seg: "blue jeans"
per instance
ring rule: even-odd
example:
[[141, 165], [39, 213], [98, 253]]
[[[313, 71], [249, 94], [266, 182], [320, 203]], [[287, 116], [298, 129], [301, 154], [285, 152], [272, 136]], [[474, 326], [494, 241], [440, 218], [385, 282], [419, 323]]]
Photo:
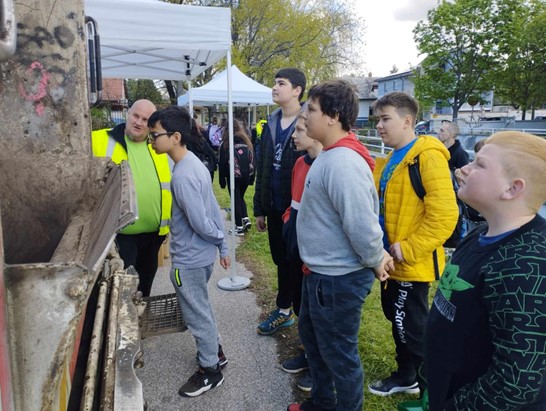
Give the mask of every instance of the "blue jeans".
[[193, 269], [180, 269], [172, 267], [170, 271], [170, 278], [176, 292], [181, 309], [183, 317], [191, 333], [195, 339], [198, 351], [198, 358], [199, 362], [202, 367], [214, 367], [218, 362], [218, 351], [219, 339], [217, 326], [208, 294], [207, 284], [211, 276], [213, 269], [213, 264], [205, 267]]
[[330, 276], [314, 273], [303, 278], [302, 300], [299, 319], [299, 333], [309, 362], [313, 383], [311, 395], [316, 406], [325, 409], [360, 411], [363, 405], [363, 385], [364, 375], [358, 351], [358, 334], [361, 318], [362, 307], [366, 296], [370, 293], [375, 278], [372, 269], [365, 268], [342, 276]]

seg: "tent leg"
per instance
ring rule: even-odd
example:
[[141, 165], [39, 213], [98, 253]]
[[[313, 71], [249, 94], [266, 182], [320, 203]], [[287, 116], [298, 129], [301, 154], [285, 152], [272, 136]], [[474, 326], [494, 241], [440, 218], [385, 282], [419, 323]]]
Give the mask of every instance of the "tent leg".
[[235, 274], [235, 220], [235, 211], [234, 182], [234, 153], [232, 149], [234, 145], [233, 126], [233, 112], [231, 67], [231, 53], [228, 49], [227, 56], [227, 73], [228, 105], [229, 140], [230, 172], [230, 182], [231, 200], [230, 204], [231, 208], [231, 226], [232, 232], [230, 240], [230, 254], [231, 262], [230, 277], [222, 279], [218, 282], [218, 287], [223, 290], [232, 291], [240, 290], [246, 288], [250, 285], [250, 279], [245, 277], [239, 276]]

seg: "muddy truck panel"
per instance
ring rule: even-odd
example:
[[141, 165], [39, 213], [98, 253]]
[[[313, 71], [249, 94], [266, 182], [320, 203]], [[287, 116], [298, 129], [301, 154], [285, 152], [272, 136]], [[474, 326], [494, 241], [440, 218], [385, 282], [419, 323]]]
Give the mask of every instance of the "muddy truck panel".
[[[79, 409], [80, 396], [85, 396], [83, 409], [106, 409], [143, 409], [142, 388], [134, 375], [133, 362], [139, 350], [138, 320], [132, 297], [136, 291], [137, 277], [127, 272], [112, 246], [116, 232], [136, 218], [135, 194], [129, 167], [124, 163], [117, 167], [110, 160], [92, 158], [87, 90], [85, 35], [83, 0], [17, 0], [9, 10], [14, 16], [0, 12], [3, 22], [0, 41], [10, 40], [3, 29], [16, 23], [17, 33], [14, 54], [6, 46], [0, 54], [0, 197], [0, 373], [0, 411], [22, 411]], [[97, 320], [95, 328], [104, 330], [105, 343], [95, 344], [101, 350], [83, 349], [83, 340], [97, 336], [89, 331]], [[101, 351], [112, 365], [107, 371], [99, 366]], [[96, 294], [101, 287], [105, 294], [103, 304], [97, 304]], [[75, 382], [76, 376], [86, 375], [86, 386]], [[0, 0], [2, 7], [11, 0]], [[85, 375], [85, 368], [96, 371]], [[89, 359], [85, 350], [93, 352]]]

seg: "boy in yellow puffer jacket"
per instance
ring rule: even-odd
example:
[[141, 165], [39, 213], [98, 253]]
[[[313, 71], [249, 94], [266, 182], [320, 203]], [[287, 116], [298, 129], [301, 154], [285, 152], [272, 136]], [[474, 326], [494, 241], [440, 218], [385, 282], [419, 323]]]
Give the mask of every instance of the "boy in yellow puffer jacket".
[[[416, 137], [414, 133], [415, 120], [419, 109], [417, 101], [407, 93], [393, 92], [383, 96], [374, 103], [374, 111], [379, 120], [377, 128], [384, 143], [394, 149], [385, 159], [377, 159], [374, 178], [380, 201], [380, 221], [384, 234], [384, 246], [394, 259], [395, 271], [390, 274], [390, 278], [381, 284], [381, 297], [383, 312], [392, 325], [392, 333], [396, 348], [397, 370], [384, 379], [370, 384], [368, 388], [371, 393], [384, 396], [399, 392], [419, 394], [417, 374], [423, 359], [423, 341], [426, 322], [429, 310], [428, 301], [429, 283], [438, 278], [444, 267], [445, 261], [443, 244], [451, 235], [458, 220], [458, 210], [448, 165], [450, 154], [443, 144], [435, 137], [425, 136]], [[416, 194], [411, 183], [408, 166], [414, 162], [418, 155], [419, 169], [426, 194], [422, 201]]]

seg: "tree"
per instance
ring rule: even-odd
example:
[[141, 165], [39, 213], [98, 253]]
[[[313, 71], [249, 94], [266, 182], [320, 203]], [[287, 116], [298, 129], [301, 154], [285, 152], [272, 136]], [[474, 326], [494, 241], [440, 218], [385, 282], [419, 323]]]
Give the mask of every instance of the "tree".
[[126, 80], [126, 95], [130, 106], [131, 104], [140, 99], [147, 99], [153, 102], [157, 106], [164, 105], [165, 101], [161, 93], [157, 88], [152, 80]]
[[[362, 42], [364, 24], [352, 10], [350, 1], [334, 0], [268, 0], [169, 0], [174, 3], [213, 6], [230, 6], [232, 10], [232, 60], [243, 72], [259, 82], [271, 83], [276, 71], [283, 67], [298, 67], [306, 73], [309, 84], [333, 77], [345, 70], [352, 71], [363, 66], [362, 59], [357, 47]], [[225, 63], [221, 62], [215, 68], [207, 70], [194, 84], [198, 86], [207, 81], [217, 71], [225, 68]]]
[[528, 109], [532, 109], [546, 102], [546, 88], [544, 79], [546, 78], [546, 7], [543, 1], [533, 2], [516, 1], [515, 4], [506, 4], [504, 27], [505, 35], [499, 38], [505, 40], [500, 43], [502, 55], [500, 64], [494, 74], [495, 80], [496, 92], [500, 98], [509, 102], [514, 106], [520, 108], [522, 112], [522, 120], [524, 120]]
[[445, 106], [451, 106], [453, 110], [453, 118], [457, 118], [459, 109], [471, 95], [478, 95], [491, 89], [491, 78], [489, 72], [499, 59], [499, 50], [496, 45], [497, 39], [495, 35], [498, 9], [495, 1], [487, 0], [457, 0], [450, 2], [444, 0], [436, 8], [429, 11], [426, 20], [419, 22], [414, 30], [414, 36], [419, 53], [427, 55], [414, 77], [416, 97], [420, 100], [439, 102]]

